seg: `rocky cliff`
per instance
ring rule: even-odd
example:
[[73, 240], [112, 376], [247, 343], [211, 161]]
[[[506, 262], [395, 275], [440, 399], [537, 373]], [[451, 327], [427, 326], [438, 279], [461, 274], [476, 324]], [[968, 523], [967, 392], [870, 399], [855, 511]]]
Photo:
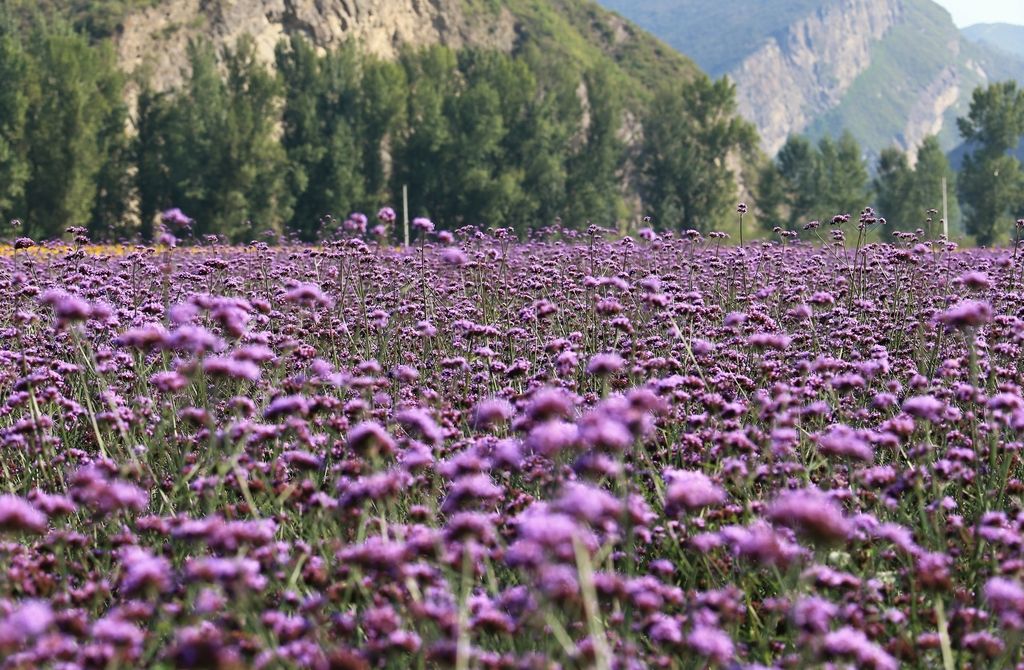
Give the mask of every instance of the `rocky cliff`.
[[893, 0], [842, 0], [817, 10], [796, 21], [780, 34], [772, 37], [730, 71], [729, 76], [737, 83], [738, 101], [741, 114], [755, 122], [761, 132], [763, 148], [775, 154], [790, 133], [807, 128], [817, 117], [838, 106], [851, 86], [871, 64], [873, 46], [901, 20], [902, 4]]
[[162, 0], [127, 13], [113, 36], [123, 70], [144, 72], [159, 91], [181, 82], [189, 40], [206, 39], [220, 46], [233, 46], [240, 35], [252, 35], [260, 58], [271, 63], [276, 43], [289, 35], [302, 34], [322, 49], [329, 49], [349, 40], [356, 40], [366, 51], [390, 59], [403, 47], [443, 44], [457, 49], [470, 46], [512, 51], [523, 48], [536, 48], [564, 67], [606, 67], [624, 74], [627, 87], [642, 88], [668, 77], [690, 76], [699, 70], [689, 60], [623, 18], [588, 0]]
[[677, 48], [686, 51], [714, 75], [727, 75], [736, 82], [740, 111], [757, 124], [765, 151], [775, 153], [790, 134], [804, 133], [814, 137], [851, 130], [870, 156], [893, 144], [910, 151], [928, 134], [938, 134], [947, 150], [958, 144], [955, 117], [965, 114], [973, 87], [1005, 78], [1024, 79], [1024, 62], [963, 39], [946, 10], [930, 0], [766, 0], [754, 4], [743, 0], [601, 0], [606, 6], [619, 11]]
[[516, 20], [506, 8], [493, 12], [474, 11], [460, 0], [164, 0], [155, 6], [129, 14], [116, 41], [120, 61], [126, 72], [145, 67], [155, 88], [164, 89], [180, 82], [188, 44], [191, 39], [206, 38], [217, 44], [232, 46], [241, 35], [248, 34], [254, 38], [259, 56], [266, 62], [271, 62], [276, 43], [292, 34], [303, 34], [320, 48], [331, 48], [346, 40], [357, 40], [369, 52], [385, 57], [393, 57], [402, 45], [443, 43], [457, 48], [467, 44], [485, 44], [508, 51], [516, 42]]

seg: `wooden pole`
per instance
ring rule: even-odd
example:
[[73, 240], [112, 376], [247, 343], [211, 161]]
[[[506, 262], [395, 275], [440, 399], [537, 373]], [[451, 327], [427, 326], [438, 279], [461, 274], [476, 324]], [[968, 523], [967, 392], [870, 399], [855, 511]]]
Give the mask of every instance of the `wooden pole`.
[[947, 188], [947, 180], [944, 176], [942, 179], [942, 191], [943, 213], [943, 233], [947, 241], [949, 237], [948, 224], [948, 211]]
[[409, 234], [408, 199], [408, 194], [407, 185], [403, 185], [403, 214], [404, 236], [404, 243], [405, 247], [408, 247], [410, 243]]

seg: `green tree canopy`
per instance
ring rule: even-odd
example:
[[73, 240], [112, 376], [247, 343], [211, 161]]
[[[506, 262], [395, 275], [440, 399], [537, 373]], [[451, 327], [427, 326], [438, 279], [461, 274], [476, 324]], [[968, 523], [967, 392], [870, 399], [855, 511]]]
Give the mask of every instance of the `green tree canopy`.
[[758, 205], [763, 224], [772, 227], [785, 221], [785, 227], [797, 231], [810, 221], [826, 221], [838, 214], [856, 214], [868, 204], [869, 181], [867, 167], [858, 144], [852, 134], [844, 133], [838, 140], [826, 136], [815, 145], [802, 135], [789, 137], [774, 161], [762, 169], [758, 183]]
[[721, 223], [735, 205], [736, 195], [735, 176], [726, 161], [732, 152], [750, 150], [756, 141], [756, 134], [752, 125], [736, 116], [735, 87], [725, 78], [715, 81], [701, 75], [690, 82], [668, 85], [657, 93], [645, 118], [645, 140], [643, 162], [646, 201], [660, 226], [709, 231]]
[[[947, 180], [950, 233], [959, 225], [959, 207], [956, 195], [956, 179], [951, 167], [935, 136], [925, 138], [917, 149], [916, 164], [912, 169], [904, 152], [894, 147], [884, 149], [877, 162], [877, 174], [873, 181], [876, 207], [881, 216], [885, 217], [890, 228], [898, 230], [911, 231], [928, 227], [927, 220], [931, 219], [930, 229], [925, 230], [935, 236], [941, 231], [942, 193], [942, 179]], [[928, 214], [932, 209], [939, 214]]]
[[968, 115], [957, 120], [960, 133], [971, 150], [964, 159], [959, 182], [960, 198], [966, 207], [965, 228], [980, 244], [987, 245], [1006, 237], [1011, 229], [1010, 216], [1024, 207], [1024, 182], [1019, 161], [1008, 153], [1017, 146], [1024, 131], [1024, 91], [1018, 89], [1014, 81], [993, 84], [974, 91]]
[[[236, 48], [224, 54], [226, 77], [221, 77], [213, 47], [204, 43], [192, 43], [189, 49], [190, 76], [184, 90], [177, 94], [144, 95], [140, 103], [136, 155], [141, 160], [138, 175], [142, 221], [149, 223], [160, 210], [176, 205], [196, 218], [193, 234], [219, 233], [234, 241], [248, 241], [268, 231], [277, 233], [291, 214], [285, 180], [286, 153], [276, 136], [276, 125], [279, 118], [280, 91], [277, 79], [256, 61], [253, 41], [242, 37]], [[156, 153], [146, 159], [146, 152]]]

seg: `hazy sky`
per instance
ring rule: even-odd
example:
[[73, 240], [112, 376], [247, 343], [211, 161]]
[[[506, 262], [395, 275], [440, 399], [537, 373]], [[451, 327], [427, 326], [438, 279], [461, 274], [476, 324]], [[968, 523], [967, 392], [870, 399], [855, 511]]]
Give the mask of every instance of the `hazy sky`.
[[1000, 22], [1024, 25], [1024, 0], [938, 0], [939, 4], [945, 6], [951, 13], [955, 22], [960, 28], [977, 23], [991, 23]]

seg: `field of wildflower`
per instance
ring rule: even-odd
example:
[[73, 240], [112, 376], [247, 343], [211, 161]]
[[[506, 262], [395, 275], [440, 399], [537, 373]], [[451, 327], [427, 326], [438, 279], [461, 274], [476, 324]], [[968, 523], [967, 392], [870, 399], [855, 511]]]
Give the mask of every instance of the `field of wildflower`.
[[1020, 664], [1024, 624], [1022, 477], [1024, 260], [1012, 250], [968, 250], [902, 233], [890, 244], [846, 244], [840, 220], [826, 245], [810, 245], [788, 237], [727, 247], [720, 238], [644, 232], [635, 239], [548, 229], [521, 243], [503, 231], [434, 232], [421, 220], [411, 248], [393, 250], [355, 237], [317, 247], [85, 247], [42, 247], [21, 239], [0, 257], [0, 668], [459, 668], [1001, 668]]

